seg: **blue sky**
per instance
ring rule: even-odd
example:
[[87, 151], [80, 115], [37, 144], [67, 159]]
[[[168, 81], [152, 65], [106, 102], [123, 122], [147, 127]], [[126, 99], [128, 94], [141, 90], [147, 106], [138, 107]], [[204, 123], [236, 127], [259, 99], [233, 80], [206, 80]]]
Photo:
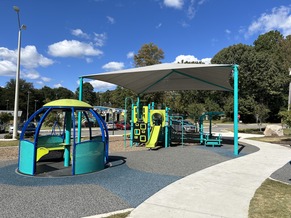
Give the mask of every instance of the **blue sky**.
[[[17, 58], [18, 24], [17, 15], [13, 8], [14, 4], [20, 8], [20, 22], [28, 27], [22, 31], [21, 70], [21, 78], [33, 83], [35, 88], [39, 89], [45, 85], [52, 88], [61, 86], [75, 91], [78, 86], [78, 78], [83, 75], [94, 74], [133, 67], [133, 57], [143, 45], [152, 42], [164, 51], [165, 55], [164, 63], [176, 62], [182, 60], [197, 61], [201, 60], [208, 63], [213, 56], [223, 48], [240, 43], [252, 45], [259, 35], [272, 30], [279, 30], [284, 36], [291, 35], [291, 0], [286, 0], [40, 0], [0, 0], [0, 86], [4, 86], [11, 78], [15, 78]], [[96, 91], [104, 91], [115, 88], [113, 85], [97, 81], [85, 80], [92, 83]]]

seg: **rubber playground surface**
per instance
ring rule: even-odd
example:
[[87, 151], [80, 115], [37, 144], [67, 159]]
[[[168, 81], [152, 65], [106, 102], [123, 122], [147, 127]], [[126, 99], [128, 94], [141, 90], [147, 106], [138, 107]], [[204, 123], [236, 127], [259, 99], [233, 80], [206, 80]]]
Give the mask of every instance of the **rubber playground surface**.
[[[83, 175], [54, 177], [50, 176], [44, 177], [34, 177], [21, 175], [16, 172], [17, 166], [17, 160], [9, 161], [0, 161], [0, 197], [1, 201], [0, 208], [0, 217], [83, 217], [106, 213], [129, 208], [135, 208], [151, 196], [166, 186], [186, 176], [222, 162], [241, 157], [260, 150], [257, 147], [245, 144], [240, 144], [240, 153], [239, 157], [233, 155], [233, 145], [224, 143], [222, 147], [207, 147], [199, 145], [188, 145], [172, 147], [166, 149], [125, 152], [110, 154], [110, 167], [99, 172]], [[283, 178], [285, 173], [284, 169], [287, 165], [275, 173], [278, 179], [284, 179], [290, 182], [287, 177]]]

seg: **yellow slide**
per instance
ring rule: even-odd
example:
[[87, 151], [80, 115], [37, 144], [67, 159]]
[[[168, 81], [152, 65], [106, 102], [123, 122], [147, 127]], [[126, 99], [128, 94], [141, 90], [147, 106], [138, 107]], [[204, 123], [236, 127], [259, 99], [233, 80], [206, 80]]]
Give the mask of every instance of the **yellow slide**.
[[156, 145], [158, 138], [160, 132], [161, 126], [153, 126], [151, 132], [150, 137], [147, 143], [146, 144], [146, 148], [154, 148]]

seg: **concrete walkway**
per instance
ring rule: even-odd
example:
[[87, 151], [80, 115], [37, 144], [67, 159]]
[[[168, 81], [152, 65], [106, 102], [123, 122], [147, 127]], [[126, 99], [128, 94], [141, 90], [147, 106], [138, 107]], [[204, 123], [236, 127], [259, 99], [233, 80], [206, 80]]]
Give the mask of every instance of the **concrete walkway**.
[[291, 160], [291, 148], [283, 146], [244, 139], [248, 135], [240, 135], [240, 142], [247, 143], [259, 147], [260, 151], [213, 166], [188, 176], [171, 184], [149, 198], [132, 211], [129, 217], [136, 218], [147, 218], [164, 217], [171, 218], [182, 217], [197, 218], [201, 217], [205, 218], [210, 217], [239, 217], [248, 218], [248, 212], [249, 204], [256, 190], [262, 183], [266, 179], [275, 171], [280, 168]]

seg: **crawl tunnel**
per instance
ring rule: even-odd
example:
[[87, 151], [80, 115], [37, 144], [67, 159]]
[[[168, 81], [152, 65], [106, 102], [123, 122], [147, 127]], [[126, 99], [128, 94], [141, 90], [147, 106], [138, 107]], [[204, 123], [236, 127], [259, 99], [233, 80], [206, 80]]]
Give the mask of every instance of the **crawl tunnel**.
[[[46, 104], [38, 110], [28, 119], [24, 125], [20, 135], [18, 165], [18, 171], [23, 174], [30, 175], [36, 175], [46, 173], [45, 170], [54, 167], [45, 167], [39, 164], [53, 153], [57, 152], [61, 153], [62, 167], [71, 175], [76, 175], [90, 173], [102, 170], [108, 161], [108, 130], [105, 122], [99, 114], [93, 110], [92, 106], [82, 101], [73, 99], [60, 99]], [[30, 130], [29, 128], [30, 124], [38, 119], [34, 136], [29, 138], [27, 134]], [[44, 123], [50, 123], [51, 129], [44, 128]], [[81, 125], [85, 122], [85, 126]], [[80, 123], [77, 121], [83, 121]]]

